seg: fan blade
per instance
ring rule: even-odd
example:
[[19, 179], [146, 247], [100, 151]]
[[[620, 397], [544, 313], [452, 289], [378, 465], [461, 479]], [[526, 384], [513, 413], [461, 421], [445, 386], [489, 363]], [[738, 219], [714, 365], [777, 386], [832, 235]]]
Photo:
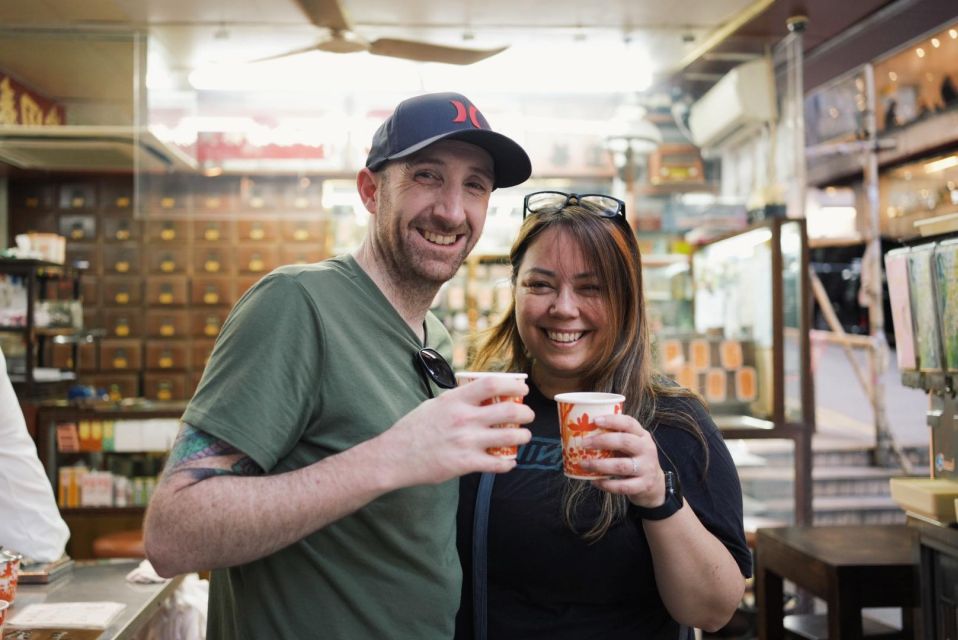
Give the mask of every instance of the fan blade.
[[369, 52], [373, 54], [426, 62], [435, 62], [460, 65], [467, 65], [475, 63], [504, 51], [508, 47], [480, 50], [438, 45], [421, 42], [389, 38], [374, 40], [370, 45]]
[[314, 44], [309, 46], [287, 51], [286, 52], [248, 61], [251, 63], [255, 63], [278, 59], [286, 57], [314, 51], [318, 49], [319, 45]]
[[352, 27], [343, 9], [338, 0], [296, 0], [300, 7], [314, 25], [319, 27], [328, 28], [334, 31], [349, 31]]

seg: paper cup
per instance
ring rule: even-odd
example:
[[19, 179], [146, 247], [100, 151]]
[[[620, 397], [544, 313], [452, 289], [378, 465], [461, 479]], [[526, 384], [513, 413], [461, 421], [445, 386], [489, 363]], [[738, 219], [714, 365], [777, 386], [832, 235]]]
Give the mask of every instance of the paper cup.
[[568, 477], [578, 479], [599, 479], [612, 477], [605, 474], [588, 471], [582, 468], [580, 464], [583, 460], [614, 458], [615, 452], [611, 450], [588, 448], [586, 437], [606, 432], [595, 425], [594, 421], [596, 417], [621, 413], [625, 397], [619, 394], [592, 392], [574, 392], [555, 395], [559, 415], [564, 474]]
[[21, 560], [21, 555], [5, 549], [0, 550], [0, 600], [12, 603], [15, 599], [17, 589], [18, 581], [19, 568]]
[[[527, 374], [523, 373], [465, 371], [456, 373], [457, 384], [462, 385], [482, 378], [497, 377], [525, 381]], [[517, 446], [487, 448], [487, 452], [492, 455], [510, 459], [516, 459], [518, 450]], [[508, 402], [523, 403], [523, 396], [496, 396], [482, 402], [483, 406], [499, 402]], [[496, 428], [519, 428], [519, 423], [500, 423], [492, 426]]]
[[7, 600], [0, 599], [0, 636], [2, 636], [7, 611], [10, 604]]

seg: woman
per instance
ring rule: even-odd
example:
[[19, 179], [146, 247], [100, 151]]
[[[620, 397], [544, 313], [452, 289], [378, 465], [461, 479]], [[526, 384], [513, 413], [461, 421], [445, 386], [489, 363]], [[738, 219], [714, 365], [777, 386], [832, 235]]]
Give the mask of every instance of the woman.
[[[520, 450], [517, 468], [495, 480], [487, 512], [478, 474], [462, 478], [459, 515], [459, 549], [464, 571], [464, 589], [456, 636], [460, 639], [626, 639], [684, 637], [694, 627], [715, 631], [729, 620], [741, 599], [752, 562], [743, 533], [741, 488], [734, 465], [720, 434], [697, 396], [652, 373], [638, 244], [625, 218], [624, 203], [608, 196], [540, 192], [526, 196], [523, 226], [510, 254], [515, 299], [502, 321], [492, 328], [470, 368], [526, 371], [530, 389], [525, 401], [535, 412], [532, 441]], [[606, 434], [592, 437], [593, 447], [616, 451], [613, 458], [583, 463], [591, 469], [614, 477], [588, 482], [563, 477], [555, 394], [590, 390], [625, 394], [623, 414], [605, 418]]]

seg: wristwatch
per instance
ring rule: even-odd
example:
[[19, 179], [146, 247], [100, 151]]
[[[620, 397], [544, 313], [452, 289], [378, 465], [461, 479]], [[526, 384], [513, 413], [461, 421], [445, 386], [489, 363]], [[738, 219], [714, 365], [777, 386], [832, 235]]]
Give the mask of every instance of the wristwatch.
[[662, 520], [671, 516], [681, 509], [684, 504], [680, 481], [678, 475], [672, 471], [665, 471], [665, 501], [657, 507], [651, 508], [641, 507], [633, 504], [629, 506], [629, 516], [634, 522], [639, 523], [644, 520]]

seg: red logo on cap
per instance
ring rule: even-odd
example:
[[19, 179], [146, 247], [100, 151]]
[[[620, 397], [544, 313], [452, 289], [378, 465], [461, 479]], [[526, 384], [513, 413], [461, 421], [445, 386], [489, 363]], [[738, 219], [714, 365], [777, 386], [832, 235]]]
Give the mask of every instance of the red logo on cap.
[[[457, 113], [453, 121], [453, 122], [458, 123], [465, 122], [467, 115], [466, 107], [461, 101], [455, 100], [449, 101], [456, 107]], [[483, 128], [478, 119], [478, 111], [476, 107], [470, 104], [468, 107], [468, 118], [475, 128]]]

